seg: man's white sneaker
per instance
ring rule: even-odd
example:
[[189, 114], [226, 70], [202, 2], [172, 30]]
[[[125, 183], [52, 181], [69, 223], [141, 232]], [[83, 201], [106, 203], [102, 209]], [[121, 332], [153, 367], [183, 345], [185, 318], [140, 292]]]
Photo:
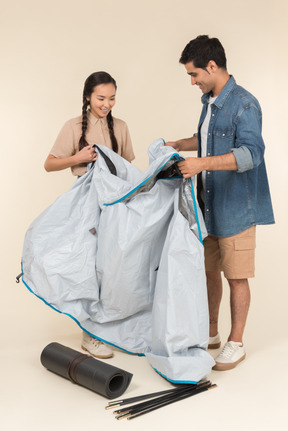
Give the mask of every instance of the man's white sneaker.
[[217, 370], [222, 371], [232, 369], [236, 367], [239, 363], [245, 359], [246, 355], [244, 347], [242, 343], [238, 342], [228, 341], [219, 355], [215, 359], [216, 364], [213, 368], [213, 370]]
[[109, 358], [113, 356], [113, 352], [112, 349], [101, 341], [95, 338], [84, 332], [83, 333], [82, 343], [81, 345], [82, 349], [89, 352], [91, 355], [97, 358], [101, 358], [104, 359]]
[[219, 348], [221, 344], [220, 335], [218, 332], [214, 337], [209, 337], [209, 340], [208, 349], [217, 349]]

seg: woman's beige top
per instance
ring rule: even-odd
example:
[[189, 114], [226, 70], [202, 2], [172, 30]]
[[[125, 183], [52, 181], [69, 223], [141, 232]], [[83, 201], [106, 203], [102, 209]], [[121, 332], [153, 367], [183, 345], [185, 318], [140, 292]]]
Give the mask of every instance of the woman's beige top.
[[[51, 155], [58, 158], [64, 158], [69, 157], [75, 154], [79, 151], [79, 142], [82, 132], [82, 116], [71, 119], [65, 123], [58, 136], [50, 152]], [[112, 149], [112, 144], [110, 138], [108, 126], [106, 117], [100, 119], [96, 118], [89, 110], [87, 117], [88, 117], [88, 125], [86, 133], [86, 140], [89, 145], [103, 145], [111, 149]], [[113, 117], [114, 125], [114, 133], [118, 143], [118, 154], [130, 162], [135, 158], [128, 128], [125, 122], [117, 118]], [[87, 164], [80, 164], [75, 166], [71, 167], [72, 174], [76, 176], [81, 176], [87, 172]]]

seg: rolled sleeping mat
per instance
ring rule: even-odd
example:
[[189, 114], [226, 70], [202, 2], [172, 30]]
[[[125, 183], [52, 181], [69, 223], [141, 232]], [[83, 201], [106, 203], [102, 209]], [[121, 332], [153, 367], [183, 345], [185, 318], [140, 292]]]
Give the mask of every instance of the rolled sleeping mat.
[[117, 398], [123, 394], [130, 384], [133, 374], [119, 368], [113, 366], [87, 355], [55, 342], [52, 342], [43, 349], [40, 360], [43, 366], [55, 373], [70, 380], [75, 383], [91, 390], [109, 399]]

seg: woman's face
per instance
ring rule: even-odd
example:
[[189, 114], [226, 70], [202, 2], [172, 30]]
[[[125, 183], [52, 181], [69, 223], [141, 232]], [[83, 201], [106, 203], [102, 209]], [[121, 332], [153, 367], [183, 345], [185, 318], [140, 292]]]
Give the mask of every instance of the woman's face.
[[111, 110], [115, 104], [116, 100], [116, 87], [111, 83], [106, 84], [102, 84], [95, 86], [93, 92], [89, 98], [86, 99], [90, 101], [90, 108], [93, 115], [98, 118], [102, 118], [106, 117]]

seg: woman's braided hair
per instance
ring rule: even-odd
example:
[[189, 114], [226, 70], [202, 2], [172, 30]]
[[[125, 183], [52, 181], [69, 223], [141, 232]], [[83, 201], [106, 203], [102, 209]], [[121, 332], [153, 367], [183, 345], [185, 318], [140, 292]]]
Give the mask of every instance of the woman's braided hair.
[[[100, 71], [91, 74], [86, 80], [84, 84], [83, 94], [82, 117], [82, 133], [79, 142], [79, 151], [86, 146], [89, 145], [86, 139], [86, 133], [88, 125], [88, 121], [87, 110], [90, 104], [89, 100], [87, 100], [91, 95], [97, 85], [103, 84], [107, 84], [112, 83], [115, 87], [117, 89], [116, 81], [106, 72]], [[112, 115], [111, 110], [107, 116], [107, 122], [113, 151], [117, 153], [118, 151], [118, 145], [117, 140], [114, 133], [114, 124]]]

